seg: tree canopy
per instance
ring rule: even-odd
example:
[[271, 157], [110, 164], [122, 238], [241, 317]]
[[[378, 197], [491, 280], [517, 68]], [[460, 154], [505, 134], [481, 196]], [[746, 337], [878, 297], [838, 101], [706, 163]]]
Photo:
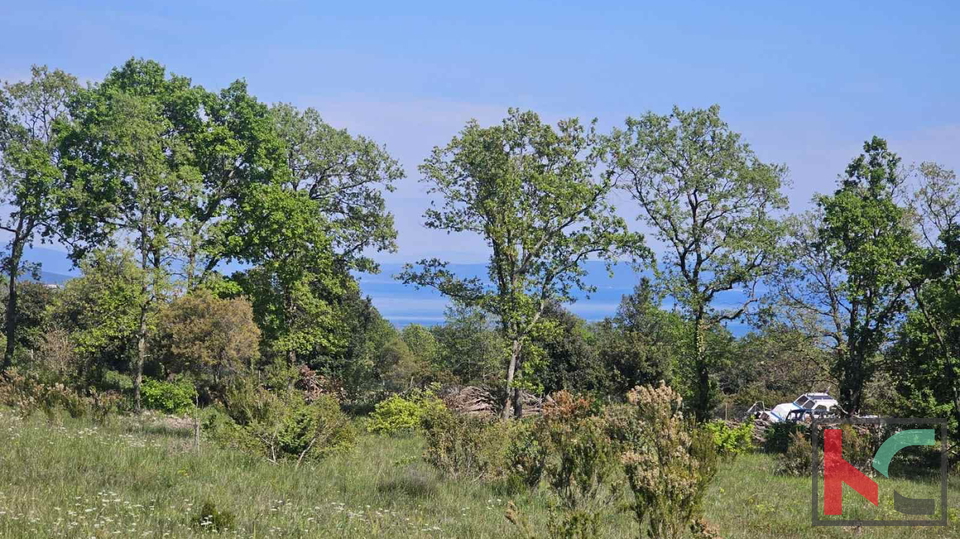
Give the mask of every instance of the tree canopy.
[[[472, 120], [446, 147], [437, 147], [419, 168], [432, 193], [440, 196], [440, 205], [427, 210], [425, 226], [450, 232], [482, 235], [490, 251], [487, 267], [487, 280], [457, 277], [438, 259], [420, 261], [418, 270], [409, 266], [401, 276], [406, 283], [433, 287], [464, 304], [477, 306], [495, 315], [511, 348], [506, 369], [506, 385], [519, 414], [516, 381], [523, 348], [549, 301], [574, 301], [574, 290], [591, 290], [583, 280], [585, 263], [593, 257], [609, 260], [620, 253], [646, 254], [641, 235], [627, 231], [625, 221], [614, 213], [607, 197], [614, 183], [597, 172], [603, 147], [593, 125], [587, 126], [575, 119], [560, 121], [556, 127], [543, 123], [535, 113], [512, 110], [500, 125], [484, 128]], [[509, 400], [503, 414], [511, 410]]]

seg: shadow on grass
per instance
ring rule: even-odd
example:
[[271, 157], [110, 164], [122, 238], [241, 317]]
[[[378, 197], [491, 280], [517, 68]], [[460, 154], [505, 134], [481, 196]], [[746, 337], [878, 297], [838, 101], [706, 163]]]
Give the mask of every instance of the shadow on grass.
[[183, 439], [191, 439], [195, 436], [194, 431], [192, 426], [187, 426], [173, 425], [161, 423], [151, 423], [147, 424], [123, 424], [122, 431], [127, 434], [148, 435], [160, 436]]
[[401, 474], [379, 480], [376, 487], [378, 492], [385, 495], [403, 495], [412, 498], [426, 498], [435, 497], [439, 491], [439, 481], [434, 474], [416, 467], [408, 466]]

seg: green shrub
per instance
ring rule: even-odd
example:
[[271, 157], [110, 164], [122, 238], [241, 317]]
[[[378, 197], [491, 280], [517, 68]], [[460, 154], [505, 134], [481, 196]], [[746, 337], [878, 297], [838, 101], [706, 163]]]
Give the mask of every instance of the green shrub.
[[703, 499], [709, 483], [717, 472], [716, 447], [711, 433], [694, 425], [682, 416], [682, 400], [676, 392], [661, 382], [659, 387], [638, 387], [628, 394], [630, 414], [621, 409], [614, 419], [619, 423], [614, 426], [627, 432], [619, 438], [626, 450], [621, 458], [633, 498], [629, 506], [643, 535], [665, 539], [674, 539], [685, 536], [689, 530], [696, 528], [701, 521]]
[[810, 474], [812, 463], [812, 446], [809, 437], [799, 431], [794, 430], [791, 434], [785, 451], [777, 456], [777, 464], [775, 472], [782, 475], [805, 476]]
[[40, 408], [49, 421], [58, 424], [62, 422], [62, 412], [66, 412], [71, 417], [77, 419], [85, 417], [89, 413], [97, 423], [103, 424], [118, 411], [121, 396], [113, 391], [101, 392], [94, 388], [90, 388], [86, 396], [77, 390], [59, 383], [45, 385], [39, 382], [34, 374], [23, 375], [11, 368], [0, 378], [0, 403], [17, 409], [21, 417], [27, 417]]
[[525, 420], [513, 422], [510, 426], [507, 444], [504, 457], [506, 470], [505, 484], [511, 494], [526, 488], [535, 488], [540, 482], [545, 470], [548, 446], [538, 420]]
[[355, 430], [335, 399], [328, 395], [323, 395], [308, 403], [302, 393], [294, 389], [271, 391], [263, 387], [246, 383], [226, 391], [225, 413], [229, 416], [229, 421], [213, 414], [204, 419], [208, 427], [214, 428], [214, 437], [221, 442], [262, 455], [274, 463], [283, 460], [295, 460], [298, 464], [305, 459], [320, 459], [331, 453], [348, 449], [354, 445], [356, 435]]
[[141, 387], [141, 399], [144, 407], [170, 414], [182, 415], [188, 413], [193, 407], [197, 394], [196, 390], [192, 384], [185, 380], [177, 381], [162, 381], [151, 379], [145, 379]]
[[214, 503], [208, 501], [204, 502], [199, 511], [192, 519], [191, 524], [196, 528], [202, 531], [216, 532], [220, 532], [234, 528], [235, 524], [235, 515], [228, 511], [219, 511]]
[[41, 406], [45, 389], [31, 374], [24, 374], [12, 367], [4, 372], [0, 381], [0, 403], [15, 409], [22, 418], [30, 417]]
[[90, 411], [95, 421], [101, 425], [107, 423], [111, 417], [117, 413], [122, 399], [121, 395], [114, 391], [109, 391], [99, 392], [95, 389], [91, 388], [88, 400]]
[[807, 434], [809, 429], [807, 425], [802, 423], [795, 423], [782, 422], [769, 425], [764, 432], [764, 451], [768, 453], [776, 453], [780, 454], [785, 453], [788, 449], [795, 433]]
[[393, 435], [420, 429], [423, 415], [445, 407], [444, 403], [431, 392], [414, 392], [409, 398], [396, 395], [377, 404], [367, 423], [366, 429], [370, 432]]
[[64, 410], [73, 418], [78, 419], [85, 416], [87, 411], [87, 401], [75, 391], [59, 383], [52, 386], [44, 387], [41, 399], [41, 407], [50, 421], [60, 423], [59, 410]]
[[539, 427], [545, 447], [543, 474], [558, 503], [548, 523], [551, 537], [586, 538], [599, 536], [601, 518], [612, 500], [605, 496], [610, 491], [609, 486], [618, 462], [616, 447], [607, 435], [609, 428], [603, 416], [599, 416], [592, 400], [585, 397], [576, 397], [568, 392], [562, 391], [553, 395], [553, 400], [545, 406]]
[[113, 370], [107, 370], [103, 372], [100, 382], [100, 385], [105, 389], [117, 391], [122, 393], [132, 390], [133, 386], [133, 380], [129, 375]]
[[445, 408], [429, 409], [421, 418], [426, 444], [424, 452], [424, 459], [444, 474], [452, 478], [477, 480], [502, 478], [504, 474], [504, 459], [503, 452], [506, 445], [509, 427], [501, 423], [491, 422], [475, 417], [457, 414]]
[[726, 422], [721, 420], [705, 423], [704, 428], [711, 433], [714, 442], [716, 446], [718, 455], [722, 457], [734, 457], [740, 454], [753, 450], [753, 435], [754, 427], [753, 423], [746, 422], [736, 426], [732, 426]]
[[[855, 427], [846, 423], [840, 427], [843, 433], [843, 440], [842, 451], [844, 459], [859, 469], [871, 470], [874, 456], [879, 448], [883, 439], [881, 435], [882, 426], [873, 427], [865, 425]], [[821, 430], [821, 440], [823, 435]]]
[[591, 398], [576, 397], [568, 392], [562, 391], [554, 394], [553, 401], [545, 405], [540, 424], [546, 446], [546, 460], [544, 472], [548, 482], [564, 506], [575, 509], [596, 499], [607, 478], [612, 474], [616, 458], [614, 446], [606, 435], [607, 427], [603, 417], [596, 415]]

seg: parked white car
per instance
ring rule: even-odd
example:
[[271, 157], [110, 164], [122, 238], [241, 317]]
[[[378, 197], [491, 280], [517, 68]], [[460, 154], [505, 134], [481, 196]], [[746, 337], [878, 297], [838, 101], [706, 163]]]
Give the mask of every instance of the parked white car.
[[788, 422], [796, 422], [801, 420], [806, 416], [817, 417], [838, 414], [840, 410], [838, 402], [826, 393], [805, 393], [791, 403], [781, 403], [772, 409], [760, 412], [759, 418], [771, 423]]

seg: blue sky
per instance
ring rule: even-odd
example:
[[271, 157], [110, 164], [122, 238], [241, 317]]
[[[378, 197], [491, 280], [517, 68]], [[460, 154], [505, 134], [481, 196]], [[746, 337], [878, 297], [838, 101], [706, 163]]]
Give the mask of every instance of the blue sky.
[[[790, 167], [792, 209], [803, 210], [814, 193], [832, 190], [836, 176], [869, 136], [882, 135], [908, 162], [932, 160], [960, 169], [960, 4], [949, 2], [794, 3], [674, 2], [599, 2], [572, 4], [557, 2], [352, 2], [89, 2], [1, 0], [0, 13], [0, 80], [24, 79], [31, 64], [49, 64], [93, 81], [132, 56], [151, 58], [213, 90], [244, 77], [258, 98], [317, 108], [329, 123], [377, 139], [405, 166], [408, 177], [388, 199], [400, 233], [400, 252], [377, 256], [390, 265], [434, 255], [461, 263], [483, 262], [486, 251], [482, 241], [422, 230], [420, 217], [427, 202], [415, 168], [434, 145], [446, 143], [469, 118], [494, 123], [512, 106], [533, 109], [550, 121], [569, 116], [598, 117], [604, 130], [649, 110], [667, 112], [675, 104], [685, 108], [720, 104], [724, 118], [751, 143], [762, 159]], [[428, 309], [434, 319], [443, 312], [435, 297], [396, 290], [393, 295], [372, 281], [366, 288], [397, 322], [405, 311]], [[626, 216], [634, 216], [628, 199], [617, 202]], [[578, 308], [605, 313], [598, 305]]]

